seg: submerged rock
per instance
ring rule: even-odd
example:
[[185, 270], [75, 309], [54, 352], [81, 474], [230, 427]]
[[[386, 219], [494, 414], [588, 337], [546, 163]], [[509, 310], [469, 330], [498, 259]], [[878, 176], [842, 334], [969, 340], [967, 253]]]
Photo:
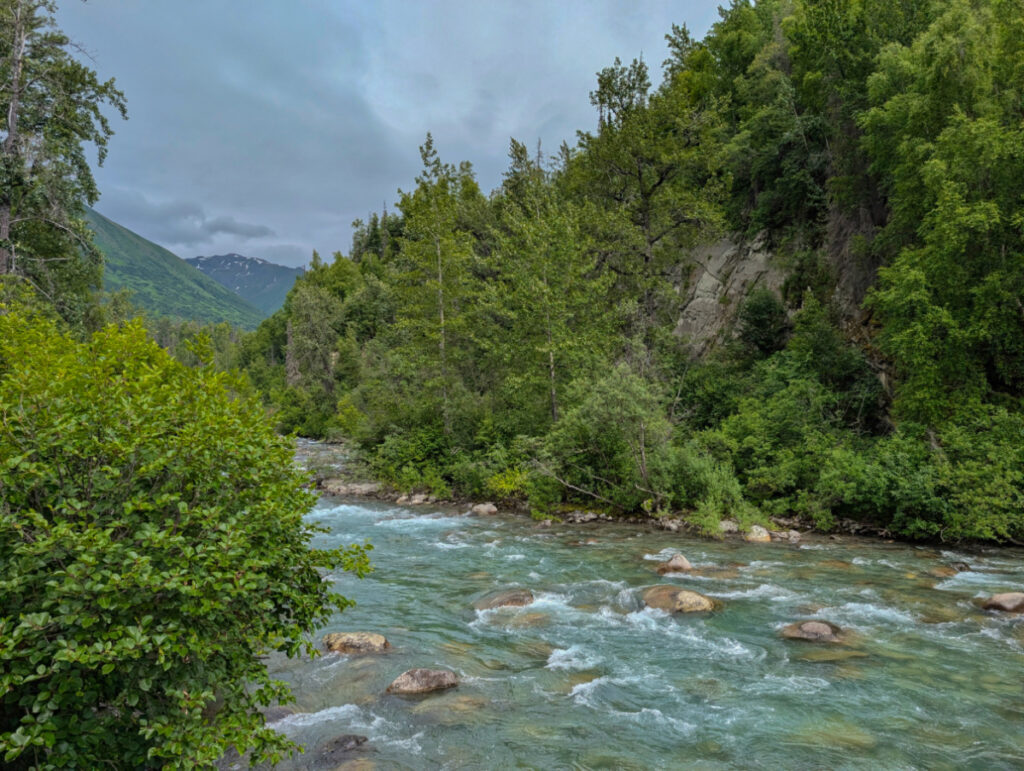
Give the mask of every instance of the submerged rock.
[[471, 509], [471, 513], [482, 516], [488, 516], [498, 514], [498, 509], [493, 503], [487, 502], [485, 503], [481, 503], [474, 505]]
[[1024, 592], [1011, 592], [997, 594], [984, 601], [982, 607], [987, 610], [996, 610], [1004, 612], [1024, 612]]
[[273, 723], [281, 720], [291, 715], [295, 714], [295, 710], [289, 707], [280, 705], [274, 705], [260, 709], [263, 715], [266, 723]]
[[362, 654], [382, 652], [391, 647], [385, 637], [379, 634], [364, 632], [350, 632], [346, 633], [328, 633], [323, 640], [324, 645], [328, 651], [346, 654]]
[[478, 610], [487, 610], [500, 607], [512, 606], [513, 607], [521, 607], [531, 604], [534, 600], [533, 593], [526, 589], [510, 589], [488, 595], [474, 603], [474, 608]]
[[426, 693], [458, 686], [458, 678], [453, 672], [446, 670], [436, 670], [424, 668], [416, 668], [404, 672], [391, 683], [386, 689], [387, 693], [400, 694], [415, 694]]
[[660, 563], [656, 566], [656, 571], [660, 574], [675, 572], [683, 572], [692, 570], [692, 566], [686, 557], [679, 553], [675, 553], [668, 561]]
[[643, 591], [642, 600], [646, 606], [672, 613], [682, 613], [712, 611], [716, 606], [713, 600], [696, 592], [669, 585], [656, 585]]
[[766, 543], [771, 541], [771, 536], [767, 529], [759, 525], [753, 525], [750, 529], [744, 536], [744, 540], [751, 543]]
[[784, 638], [814, 642], [841, 642], [842, 629], [831, 622], [816, 620], [793, 623], [783, 628], [780, 633]]
[[361, 747], [368, 740], [366, 736], [346, 734], [330, 740], [321, 745], [314, 751], [313, 756], [310, 761], [313, 768], [333, 768], [344, 761], [349, 759], [353, 751]]

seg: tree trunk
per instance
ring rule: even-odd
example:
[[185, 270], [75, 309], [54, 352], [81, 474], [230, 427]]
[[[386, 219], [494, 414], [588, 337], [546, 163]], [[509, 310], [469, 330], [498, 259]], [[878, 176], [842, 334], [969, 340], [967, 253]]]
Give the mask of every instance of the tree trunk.
[[293, 333], [292, 321], [288, 320], [286, 328], [286, 341], [285, 360], [286, 382], [289, 387], [294, 387], [298, 386], [301, 374], [299, 368], [298, 358], [296, 354]]
[[439, 326], [439, 348], [442, 385], [442, 413], [445, 433], [450, 435], [451, 431], [448, 400], [448, 379], [446, 349], [446, 333], [444, 305], [443, 265], [441, 245], [439, 236], [435, 236], [435, 243], [437, 266], [438, 294]]
[[[16, 3], [13, 14], [13, 43], [10, 56], [11, 84], [11, 92], [10, 101], [7, 107], [7, 135], [3, 144], [3, 164], [9, 173], [17, 166], [13, 161], [18, 152], [18, 124], [21, 105], [21, 82], [27, 36], [23, 17], [24, 9], [22, 3]], [[13, 271], [13, 252], [10, 241], [11, 235], [12, 205], [11, 192], [9, 188], [10, 180], [6, 180], [5, 189], [0, 198], [0, 276]]]

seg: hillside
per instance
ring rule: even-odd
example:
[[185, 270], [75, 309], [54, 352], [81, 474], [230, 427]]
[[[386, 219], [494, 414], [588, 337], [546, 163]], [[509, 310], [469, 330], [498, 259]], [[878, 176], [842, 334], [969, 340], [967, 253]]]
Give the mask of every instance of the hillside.
[[154, 315], [182, 318], [211, 323], [225, 321], [244, 328], [254, 328], [265, 315], [258, 309], [167, 250], [108, 219], [92, 209], [86, 209], [87, 220], [95, 235], [96, 244], [105, 256], [104, 286], [109, 291], [127, 289], [132, 291], [132, 302]]
[[235, 253], [222, 255], [198, 256], [186, 261], [269, 316], [283, 306], [286, 297], [297, 277], [303, 274], [303, 268], [292, 268], [271, 263], [262, 259], [243, 256]]

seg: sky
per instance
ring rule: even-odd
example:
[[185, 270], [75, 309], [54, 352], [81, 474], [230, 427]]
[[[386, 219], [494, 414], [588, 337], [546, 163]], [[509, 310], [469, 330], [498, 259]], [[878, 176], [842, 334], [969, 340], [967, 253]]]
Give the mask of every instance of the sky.
[[443, 162], [471, 161], [485, 193], [500, 185], [511, 137], [554, 154], [563, 140], [575, 144], [576, 130], [594, 130], [597, 116], [588, 99], [598, 72], [619, 57], [625, 62], [643, 56], [657, 85], [666, 52], [664, 35], [683, 22], [698, 39], [717, 18], [716, 4], [691, 0], [361, 0], [61, 0], [57, 24], [78, 44], [101, 79], [114, 78], [127, 99], [129, 121], [114, 118], [108, 158], [95, 174], [102, 196], [96, 207], [103, 214], [184, 258], [234, 252], [292, 266], [307, 264], [314, 248], [323, 256], [350, 250], [352, 222], [386, 206], [394, 212], [399, 189], [410, 190], [420, 169], [419, 147], [430, 130]]

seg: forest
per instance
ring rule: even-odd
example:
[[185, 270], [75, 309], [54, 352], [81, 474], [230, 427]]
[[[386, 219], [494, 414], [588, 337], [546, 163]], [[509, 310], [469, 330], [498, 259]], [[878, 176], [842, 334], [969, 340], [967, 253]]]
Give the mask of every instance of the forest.
[[[467, 163], [442, 160], [429, 134], [421, 147], [422, 170], [396, 207], [356, 222], [350, 252], [314, 260], [281, 309], [230, 353], [265, 398], [282, 432], [352, 442], [376, 477], [406, 491], [524, 502], [537, 517], [556, 516], [564, 506], [591, 506], [615, 513], [681, 514], [696, 527], [712, 533], [726, 516], [746, 525], [773, 516], [796, 517], [826, 531], [847, 517], [909, 539], [1024, 541], [1024, 129], [1024, 8], [1018, 0], [807, 2], [732, 2], [701, 41], [681, 25], [670, 29], [658, 86], [646, 60], [616, 61], [600, 72], [590, 97], [598, 122], [552, 155], [513, 139], [501, 187], [487, 196]], [[734, 293], [721, 293], [713, 336], [696, 342], [679, 325], [708, 244], [767, 252], [771, 270]]]

